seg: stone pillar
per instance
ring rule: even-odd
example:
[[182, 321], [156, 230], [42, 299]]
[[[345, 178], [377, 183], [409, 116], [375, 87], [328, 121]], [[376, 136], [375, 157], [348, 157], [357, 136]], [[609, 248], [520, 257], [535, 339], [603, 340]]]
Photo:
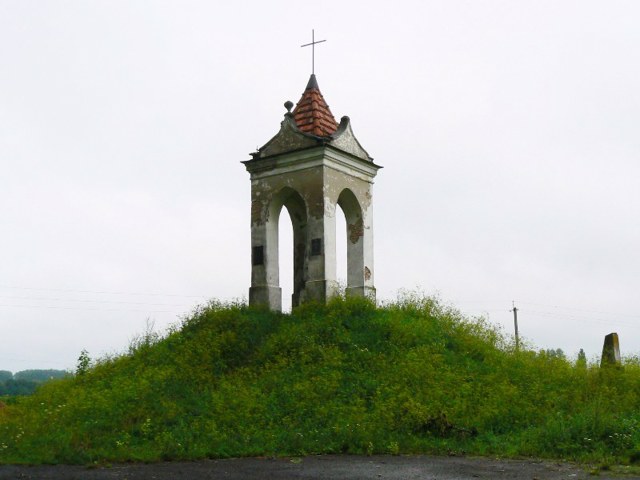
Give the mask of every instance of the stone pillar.
[[621, 366], [621, 360], [618, 333], [611, 333], [605, 336], [601, 361], [601, 367], [612, 366]]
[[374, 285], [374, 267], [373, 232], [373, 216], [372, 212], [373, 208], [370, 203], [363, 211], [364, 226], [362, 242], [363, 240], [363, 275], [364, 283], [362, 294], [375, 302], [376, 296], [376, 291]]
[[336, 255], [335, 232], [335, 216], [324, 215], [320, 218], [311, 217], [308, 222], [307, 267], [307, 278], [304, 291], [304, 301], [310, 301], [325, 302], [332, 297], [338, 294], [338, 284], [336, 280]]
[[372, 208], [370, 202], [370, 187], [367, 185], [364, 195], [360, 194], [361, 198], [357, 198], [350, 189], [343, 191], [339, 199], [340, 205], [343, 209], [347, 223], [347, 287], [346, 292], [347, 296], [365, 296], [375, 301], [375, 290], [373, 281], [373, 239]]
[[252, 184], [252, 192], [251, 255], [251, 286], [249, 290], [249, 305], [263, 305], [274, 311], [282, 311], [282, 293], [279, 284], [278, 251], [278, 211], [274, 211], [269, 198], [264, 198], [264, 192], [260, 191], [256, 184]]
[[307, 240], [306, 235], [306, 225], [300, 225], [299, 223], [293, 222], [294, 233], [293, 246], [293, 281], [292, 308], [298, 306], [301, 298], [304, 294], [305, 282], [306, 256], [307, 248], [306, 244]]

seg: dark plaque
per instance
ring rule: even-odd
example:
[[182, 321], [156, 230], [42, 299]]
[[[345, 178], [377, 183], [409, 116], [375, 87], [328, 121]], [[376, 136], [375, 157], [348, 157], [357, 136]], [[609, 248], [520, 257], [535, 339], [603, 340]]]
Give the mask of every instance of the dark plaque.
[[262, 246], [254, 246], [252, 249], [252, 265], [263, 265], [264, 263], [264, 247]]
[[322, 243], [320, 238], [316, 238], [311, 240], [311, 255], [314, 256], [321, 255], [322, 253]]

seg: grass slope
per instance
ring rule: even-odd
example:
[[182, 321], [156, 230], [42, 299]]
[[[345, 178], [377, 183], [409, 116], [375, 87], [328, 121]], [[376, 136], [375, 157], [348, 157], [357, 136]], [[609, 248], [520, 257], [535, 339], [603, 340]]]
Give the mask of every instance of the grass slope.
[[640, 455], [640, 367], [637, 360], [628, 360], [623, 368], [602, 369], [577, 365], [533, 351], [514, 352], [511, 344], [497, 330], [479, 320], [468, 320], [430, 299], [416, 298], [378, 309], [364, 300], [336, 300], [326, 306], [308, 305], [286, 315], [240, 306], [213, 305], [202, 309], [162, 339], [149, 334], [136, 341], [126, 355], [102, 360], [77, 377], [47, 383], [35, 394], [0, 410], [0, 463], [83, 463], [106, 461], [177, 459], [258, 455], [296, 455], [316, 453], [461, 453], [535, 456], [606, 462], [634, 462]]

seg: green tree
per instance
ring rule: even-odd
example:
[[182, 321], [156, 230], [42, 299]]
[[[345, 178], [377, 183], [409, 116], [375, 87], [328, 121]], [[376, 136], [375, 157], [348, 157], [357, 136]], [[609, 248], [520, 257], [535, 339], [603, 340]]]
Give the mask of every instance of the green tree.
[[576, 367], [583, 369], [587, 367], [587, 362], [586, 355], [583, 349], [581, 348], [578, 354], [578, 355], [576, 363]]
[[36, 382], [25, 380], [19, 380], [11, 379], [0, 384], [0, 396], [7, 395], [11, 396], [24, 395], [30, 395], [34, 393], [39, 384]]
[[13, 376], [14, 379], [19, 380], [26, 380], [36, 382], [45, 382], [54, 379], [59, 378], [63, 378], [69, 374], [63, 370], [45, 369], [32, 369], [18, 372]]
[[76, 371], [77, 376], [83, 375], [87, 372], [89, 368], [91, 363], [91, 359], [87, 351], [84, 348], [81, 352], [77, 362]]
[[542, 352], [548, 357], [551, 358], [555, 358], [563, 360], [567, 358], [564, 352], [561, 348], [556, 348], [558, 349], [547, 349]]

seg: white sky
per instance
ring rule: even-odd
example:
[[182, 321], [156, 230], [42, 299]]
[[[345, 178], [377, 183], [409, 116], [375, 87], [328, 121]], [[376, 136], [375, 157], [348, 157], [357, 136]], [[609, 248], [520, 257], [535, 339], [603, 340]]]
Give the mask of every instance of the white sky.
[[[379, 299], [394, 299], [399, 288], [419, 288], [472, 315], [483, 315], [512, 332], [511, 300], [519, 307], [520, 333], [540, 348], [561, 348], [573, 356], [582, 346], [591, 358], [599, 354], [605, 333], [618, 331], [623, 354], [640, 353], [640, 27], [640, 1], [578, 1], [342, 1], [72, 1], [0, 0], [0, 369], [73, 368], [83, 347], [93, 356], [122, 351], [150, 317], [160, 330], [207, 298], [246, 298], [250, 279], [249, 176], [240, 162], [277, 132], [286, 100], [298, 101], [310, 74], [310, 49], [301, 49], [315, 27], [317, 39], [328, 39], [316, 49], [316, 72], [321, 89], [336, 118], [349, 114], [358, 139], [383, 168], [374, 189], [376, 278]], [[290, 258], [282, 259], [281, 267], [289, 272]], [[292, 292], [287, 278], [285, 298]]]

